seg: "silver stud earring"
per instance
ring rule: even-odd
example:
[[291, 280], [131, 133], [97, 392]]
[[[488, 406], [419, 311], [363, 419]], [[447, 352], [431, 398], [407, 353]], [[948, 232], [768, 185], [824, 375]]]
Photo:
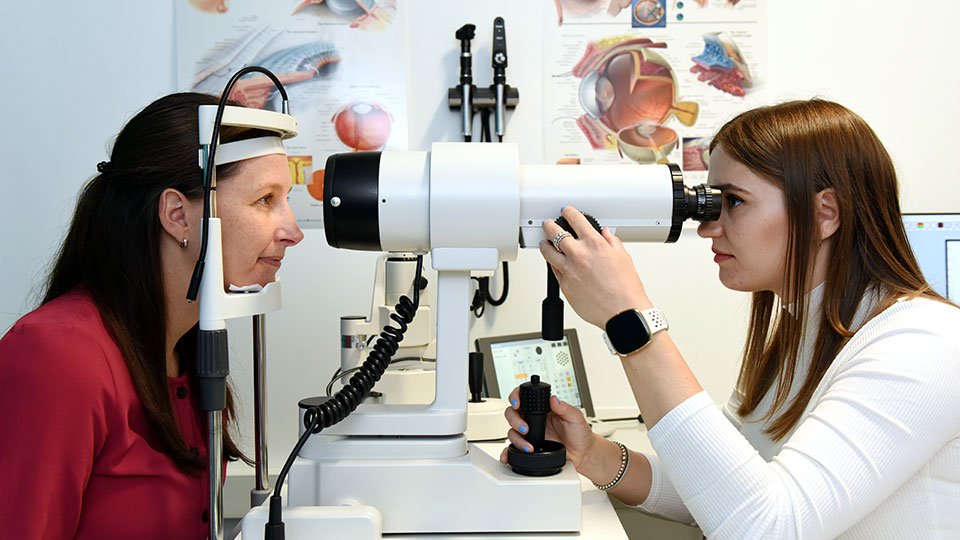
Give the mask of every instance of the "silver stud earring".
[[188, 245], [188, 240], [189, 239], [185, 238], [179, 243], [179, 247], [185, 249]]

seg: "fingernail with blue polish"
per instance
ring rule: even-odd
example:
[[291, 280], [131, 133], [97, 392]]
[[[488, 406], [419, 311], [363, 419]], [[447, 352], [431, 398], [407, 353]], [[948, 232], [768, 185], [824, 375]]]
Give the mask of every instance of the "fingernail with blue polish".
[[514, 400], [511, 400], [511, 405], [514, 407], [516, 407], [518, 403], [516, 399], [512, 399]]
[[520, 433], [522, 434], [526, 434], [527, 432], [527, 427], [522, 425], [519, 428]]
[[560, 211], [562, 212], [566, 207], [566, 205], [562, 206]]
[[530, 452], [530, 447], [528, 446], [524, 446], [523, 448], [523, 452], [528, 453]]

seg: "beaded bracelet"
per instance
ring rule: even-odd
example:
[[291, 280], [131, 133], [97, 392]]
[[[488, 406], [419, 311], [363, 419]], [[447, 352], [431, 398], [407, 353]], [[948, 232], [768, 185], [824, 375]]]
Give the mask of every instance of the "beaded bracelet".
[[621, 453], [621, 458], [619, 470], [614, 479], [609, 483], [602, 485], [593, 482], [594, 486], [603, 491], [609, 490], [619, 484], [627, 472], [629, 465], [629, 453], [627, 447], [623, 444], [616, 441], [612, 441], [620, 447]]

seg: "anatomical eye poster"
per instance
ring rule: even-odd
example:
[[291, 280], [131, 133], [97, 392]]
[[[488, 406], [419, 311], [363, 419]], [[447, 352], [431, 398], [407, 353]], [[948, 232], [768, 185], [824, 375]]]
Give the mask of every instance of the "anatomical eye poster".
[[[379, 52], [404, 50], [406, 18], [400, 0], [264, 0], [241, 2], [225, 0], [178, 0], [176, 13], [178, 87], [182, 90], [220, 95], [231, 76], [244, 66], [259, 65], [274, 73], [286, 90], [292, 114], [298, 118], [299, 135], [284, 142], [293, 185], [289, 200], [300, 227], [322, 227], [322, 191], [325, 160], [331, 154], [346, 151], [407, 150], [407, 104], [404, 65], [393, 57]], [[239, 79], [229, 97], [247, 107], [280, 110], [280, 94], [267, 76], [254, 72]]]
[[556, 0], [554, 9], [545, 9], [544, 25], [545, 95], [545, 159], [553, 163], [678, 163], [694, 182], [709, 168], [709, 140], [718, 128], [735, 114], [765, 103], [766, 41], [766, 9], [763, 0]]

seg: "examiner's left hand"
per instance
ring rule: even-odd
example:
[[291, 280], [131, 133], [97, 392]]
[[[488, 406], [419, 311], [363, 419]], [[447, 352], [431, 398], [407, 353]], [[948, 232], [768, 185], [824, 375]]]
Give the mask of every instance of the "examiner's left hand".
[[[607, 227], [602, 228], [602, 234], [596, 232], [581, 212], [570, 206], [566, 206], [561, 213], [576, 233], [576, 240], [571, 236], [562, 239], [559, 245], [562, 252], [557, 251], [549, 240], [541, 241], [539, 248], [545, 260], [552, 266], [562, 291], [576, 313], [587, 322], [603, 328], [610, 317], [628, 309], [647, 309], [653, 306], [646, 294], [644, 288], [630, 256], [619, 239], [613, 235]], [[547, 239], [553, 239], [563, 229], [552, 220], [548, 220], [542, 225]]]

